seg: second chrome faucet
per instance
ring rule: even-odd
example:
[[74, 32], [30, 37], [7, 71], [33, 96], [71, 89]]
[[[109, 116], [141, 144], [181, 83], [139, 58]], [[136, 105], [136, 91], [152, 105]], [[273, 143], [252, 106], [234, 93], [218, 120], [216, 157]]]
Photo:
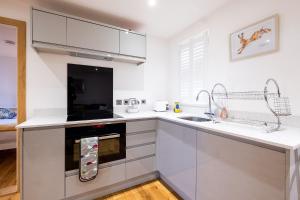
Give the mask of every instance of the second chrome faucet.
[[214, 114], [215, 113], [212, 113], [211, 98], [211, 97], [210, 93], [206, 90], [202, 90], [198, 92], [200, 93], [197, 94], [196, 101], [200, 100], [199, 99], [200, 94], [205, 93], [208, 95], [209, 105], [209, 112], [207, 113], [203, 113], [206, 114], [209, 118], [210, 119], [214, 122], [215, 121]]

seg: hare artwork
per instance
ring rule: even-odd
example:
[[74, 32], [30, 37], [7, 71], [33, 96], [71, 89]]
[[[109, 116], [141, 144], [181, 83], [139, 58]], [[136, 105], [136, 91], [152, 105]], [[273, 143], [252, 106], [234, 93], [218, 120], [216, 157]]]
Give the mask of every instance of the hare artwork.
[[241, 49], [240, 47], [237, 51], [238, 54], [242, 54], [242, 53], [249, 44], [262, 38], [263, 35], [272, 31], [270, 28], [263, 28], [263, 26], [260, 30], [256, 31], [252, 34], [250, 38], [245, 38], [244, 33], [239, 34], [238, 37], [240, 39]]

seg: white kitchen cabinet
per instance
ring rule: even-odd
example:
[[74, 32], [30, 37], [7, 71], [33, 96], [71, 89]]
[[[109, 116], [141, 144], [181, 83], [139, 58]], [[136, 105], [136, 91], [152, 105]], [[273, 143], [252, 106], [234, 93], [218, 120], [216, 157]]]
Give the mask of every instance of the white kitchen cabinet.
[[93, 180], [86, 182], [80, 182], [78, 175], [79, 174], [72, 176], [66, 177], [66, 197], [69, 197], [86, 193], [87, 192], [103, 188], [103, 187], [115, 184], [120, 182], [125, 181], [125, 163], [124, 163], [122, 164], [121, 164], [99, 169], [97, 177]]
[[152, 131], [156, 130], [157, 126], [157, 121], [155, 120], [144, 120], [140, 121], [136, 121], [128, 122], [126, 124], [126, 133], [133, 133], [147, 131]]
[[146, 57], [146, 37], [147, 36], [134, 33], [124, 31], [120, 31], [120, 54], [125, 55], [144, 58]]
[[285, 154], [280, 152], [252, 145], [199, 131], [197, 135], [197, 200], [254, 200], [285, 200]]
[[126, 162], [126, 176], [127, 180], [133, 178], [151, 173], [155, 171], [156, 171], [155, 158], [154, 156], [146, 158], [145, 158], [133, 161]]
[[154, 131], [150, 131], [152, 132], [145, 132], [133, 134], [128, 134], [126, 138], [126, 143], [127, 147], [131, 147], [133, 146], [146, 144], [153, 143], [156, 141], [156, 132]]
[[75, 19], [69, 18], [67, 20], [67, 42], [68, 46], [76, 47], [93, 50], [101, 51], [111, 53], [119, 53], [119, 30], [112, 28], [96, 24]]
[[158, 121], [157, 140], [157, 151], [156, 149], [157, 168], [161, 175], [162, 179], [166, 181], [179, 195], [185, 199], [195, 199], [196, 189], [196, 137], [197, 131], [193, 129], [162, 121]]
[[57, 200], [64, 199], [65, 183], [65, 129], [61, 128], [56, 129], [32, 130], [26, 130], [23, 132], [22, 165], [22, 181], [21, 185], [22, 189], [22, 200]]
[[148, 144], [150, 145], [146, 145], [132, 148], [128, 148], [126, 151], [126, 161], [128, 161], [145, 157], [146, 156], [155, 155], [155, 144]]
[[66, 17], [64, 16], [54, 14], [37, 10], [32, 10], [32, 40], [35, 41], [46, 43], [56, 44], [61, 45], [66, 45], [66, 32], [67, 28], [66, 21]]

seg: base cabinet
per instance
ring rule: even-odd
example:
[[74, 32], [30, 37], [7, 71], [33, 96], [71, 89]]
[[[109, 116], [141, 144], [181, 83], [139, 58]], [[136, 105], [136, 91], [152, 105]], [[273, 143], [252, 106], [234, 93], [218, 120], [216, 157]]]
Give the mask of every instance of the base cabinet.
[[202, 132], [198, 132], [197, 137], [197, 200], [268, 200], [285, 200], [285, 154], [280, 152], [252, 145]]
[[157, 167], [163, 180], [168, 184], [182, 197], [187, 200], [195, 200], [196, 186], [196, 135], [197, 131], [193, 129], [184, 127], [163, 121], [159, 121], [158, 125], [157, 136], [157, 150], [156, 154], [157, 160]]
[[64, 157], [65, 147], [65, 129], [47, 129], [43, 130], [32, 130], [23, 132], [22, 164], [22, 169], [21, 198], [23, 200], [57, 200], [64, 199], [65, 181], [65, 161]]
[[126, 150], [127, 156], [124, 162], [113, 165], [100, 166], [99, 173], [95, 180], [84, 183], [79, 181], [78, 175], [65, 176], [65, 128], [49, 129], [25, 130], [22, 135], [22, 175], [21, 200], [57, 200], [73, 198], [91, 193], [100, 189], [109, 188], [115, 184], [127, 181], [133, 181], [141, 177], [158, 171], [162, 179], [185, 200], [292, 200], [297, 199], [297, 178], [296, 165], [293, 159], [296, 155], [290, 155], [286, 152], [262, 147], [244, 142], [226, 138], [212, 132], [208, 133], [173, 123], [161, 120], [144, 120], [140, 121], [127, 122]]
[[157, 134], [156, 132], [157, 122], [156, 120], [144, 120], [140, 121], [127, 122], [126, 127], [127, 136], [126, 137], [126, 179], [128, 180], [145, 175], [152, 173], [156, 171], [156, 165], [155, 146]]

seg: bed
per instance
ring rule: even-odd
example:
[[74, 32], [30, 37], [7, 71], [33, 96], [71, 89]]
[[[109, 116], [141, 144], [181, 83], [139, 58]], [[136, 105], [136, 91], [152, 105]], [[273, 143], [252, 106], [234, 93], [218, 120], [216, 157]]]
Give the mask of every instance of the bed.
[[12, 125], [16, 125], [17, 123], [17, 119], [15, 118], [13, 119], [0, 119], [0, 126], [3, 125], [11, 126]]
[[0, 108], [0, 132], [7, 131], [14, 131], [17, 123], [16, 115], [16, 109], [14, 108]]

